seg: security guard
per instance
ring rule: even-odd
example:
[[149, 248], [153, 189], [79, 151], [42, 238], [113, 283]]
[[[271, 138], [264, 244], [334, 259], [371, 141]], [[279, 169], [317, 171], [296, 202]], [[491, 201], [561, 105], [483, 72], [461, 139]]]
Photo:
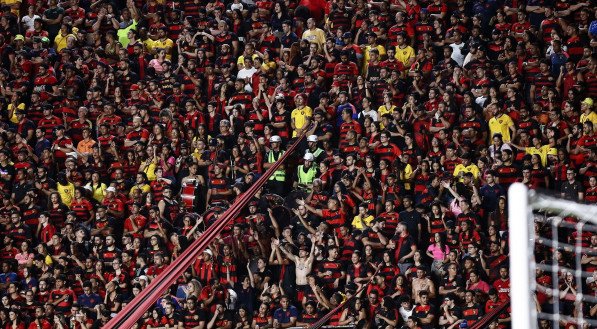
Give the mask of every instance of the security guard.
[[296, 179], [294, 183], [294, 188], [303, 188], [310, 192], [312, 188], [312, 184], [314, 179], [318, 176], [318, 172], [317, 168], [313, 165], [314, 157], [312, 153], [306, 153], [303, 158], [304, 160], [304, 164], [298, 166], [297, 171], [297, 175]]
[[324, 153], [323, 149], [319, 148], [318, 145], [318, 136], [316, 135], [311, 135], [307, 137], [308, 147], [308, 148], [307, 152], [312, 154], [315, 162], [320, 162], [323, 153]]
[[[266, 163], [264, 163], [264, 167], [267, 171], [273, 164], [281, 158], [285, 151], [280, 150], [280, 146], [282, 141], [281, 136], [275, 135], [270, 138], [270, 150], [267, 155]], [[282, 164], [271, 176], [269, 179], [268, 185], [270, 192], [275, 194], [282, 195], [284, 194], [285, 178], [285, 168]]]

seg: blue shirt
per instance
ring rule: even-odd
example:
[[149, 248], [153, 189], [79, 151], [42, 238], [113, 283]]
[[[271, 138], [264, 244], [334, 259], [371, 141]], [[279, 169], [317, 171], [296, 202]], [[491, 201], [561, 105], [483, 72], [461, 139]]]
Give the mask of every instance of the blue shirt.
[[38, 280], [35, 278], [31, 278], [28, 283], [26, 280], [22, 280], [21, 283], [21, 289], [26, 291], [38, 286]]
[[0, 276], [0, 283], [5, 284], [18, 282], [18, 278], [17, 274], [13, 272], [8, 272], [10, 273], [1, 273]]
[[479, 193], [482, 200], [482, 207], [489, 212], [496, 210], [498, 206], [499, 197], [505, 195], [505, 190], [501, 185], [497, 184], [490, 186], [486, 184], [481, 187]]
[[354, 105], [348, 102], [347, 103], [338, 105], [336, 109], [337, 123], [337, 127], [341, 127], [340, 126], [343, 122], [342, 116], [342, 112], [345, 108], [349, 108], [351, 110], [352, 114], [352, 119], [357, 121], [358, 117], [358, 113]]
[[103, 299], [97, 294], [92, 293], [91, 295], [83, 294], [79, 295], [77, 299], [78, 304], [86, 308], [93, 308], [97, 305], [102, 303]]
[[284, 310], [282, 308], [278, 308], [274, 313], [273, 317], [278, 323], [283, 324], [290, 323], [291, 319], [291, 317], [298, 318], [298, 312], [295, 306], [289, 306], [288, 309]]

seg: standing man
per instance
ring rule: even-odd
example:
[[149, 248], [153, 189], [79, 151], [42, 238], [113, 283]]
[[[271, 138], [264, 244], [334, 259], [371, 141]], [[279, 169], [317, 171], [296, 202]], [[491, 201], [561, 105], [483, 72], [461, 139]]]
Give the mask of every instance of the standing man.
[[[273, 166], [274, 163], [279, 160], [284, 153], [280, 148], [282, 139], [277, 135], [273, 135], [275, 136], [270, 137], [270, 150], [267, 155], [267, 159], [263, 166], [266, 170]], [[285, 168], [282, 164], [272, 175], [269, 179], [268, 185], [271, 193], [274, 193], [280, 195], [284, 195], [285, 177]]]

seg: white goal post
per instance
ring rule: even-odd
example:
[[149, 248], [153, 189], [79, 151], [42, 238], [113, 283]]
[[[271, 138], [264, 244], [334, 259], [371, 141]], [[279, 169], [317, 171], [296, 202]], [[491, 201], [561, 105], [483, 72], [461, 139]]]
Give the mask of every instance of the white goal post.
[[[564, 323], [575, 323], [579, 329], [597, 327], [597, 320], [584, 312], [585, 306], [597, 304], [597, 297], [583, 291], [583, 286], [595, 277], [591, 273], [583, 271], [581, 257], [585, 255], [596, 256], [594, 247], [583, 247], [581, 241], [587, 232], [593, 235], [597, 232], [597, 205], [583, 204], [530, 190], [522, 183], [515, 183], [509, 188], [508, 195], [510, 282], [512, 321], [512, 329], [534, 329], [538, 327], [538, 319], [543, 319], [551, 322], [553, 328], [558, 328]], [[536, 294], [539, 290], [547, 299], [553, 301], [553, 309], [542, 312], [537, 310], [537, 301]], [[538, 264], [535, 258], [536, 248], [544, 248], [552, 259]], [[538, 284], [536, 274], [538, 269], [551, 278], [549, 284]], [[554, 254], [564, 252], [573, 256], [570, 263], [561, 263]], [[563, 309], [560, 302], [565, 296], [573, 311]], [[567, 283], [565, 281], [566, 274], [574, 278]], [[566, 290], [564, 284], [575, 288]]]
[[511, 308], [512, 312], [511, 317], [512, 329], [521, 329], [525, 328], [532, 329], [536, 328], [537, 319], [535, 303], [532, 298], [532, 287], [535, 282], [535, 278], [534, 269], [528, 264], [534, 264], [534, 256], [532, 251], [534, 244], [533, 237], [530, 233], [532, 210], [529, 206], [529, 197], [527, 187], [521, 183], [516, 183], [510, 186], [508, 193], [509, 240], [510, 254], [509, 252], [510, 265], [510, 280]]

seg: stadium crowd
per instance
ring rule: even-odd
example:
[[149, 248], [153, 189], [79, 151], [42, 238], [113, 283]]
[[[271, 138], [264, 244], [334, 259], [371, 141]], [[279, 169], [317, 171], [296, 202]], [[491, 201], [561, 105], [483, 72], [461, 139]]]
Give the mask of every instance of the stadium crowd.
[[[329, 325], [362, 328], [466, 328], [509, 299], [507, 188], [516, 181], [579, 202], [597, 202], [597, 103], [597, 28], [595, 2], [587, 0], [309, 0], [122, 0], [2, 0], [0, 23], [0, 187], [1, 191], [0, 220], [0, 328], [101, 328], [168, 266], [296, 141], [299, 145], [248, 205], [139, 321], [138, 328], [252, 329], [306, 327], [350, 297], [350, 301], [327, 321]], [[597, 319], [597, 304], [574, 302], [578, 289], [597, 298], [596, 274], [578, 288], [571, 272], [563, 271], [555, 284], [550, 274], [537, 271], [538, 285], [559, 285], [561, 294], [536, 293], [537, 308]], [[582, 256], [583, 270], [596, 273], [597, 234], [577, 234], [561, 229], [568, 242], [588, 248]], [[537, 260], [571, 268], [574, 251], [542, 249]], [[510, 328], [508, 310], [487, 325], [491, 328]], [[559, 325], [566, 328], [589, 328], [564, 318]], [[538, 235], [548, 228], [536, 225]]]

